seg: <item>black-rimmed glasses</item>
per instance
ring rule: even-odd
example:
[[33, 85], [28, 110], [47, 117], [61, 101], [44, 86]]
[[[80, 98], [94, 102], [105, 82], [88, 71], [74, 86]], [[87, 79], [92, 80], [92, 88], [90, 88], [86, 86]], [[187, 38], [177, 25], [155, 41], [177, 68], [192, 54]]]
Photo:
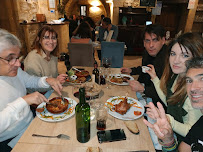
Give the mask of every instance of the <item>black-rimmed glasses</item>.
[[0, 59], [7, 61], [9, 65], [14, 65], [15, 64], [18, 59], [19, 61], [19, 57], [10, 59], [7, 59], [0, 57]]
[[56, 41], [57, 39], [57, 37], [53, 36], [52, 37], [46, 36], [44, 36], [43, 39], [49, 41], [47, 40], [51, 40]]

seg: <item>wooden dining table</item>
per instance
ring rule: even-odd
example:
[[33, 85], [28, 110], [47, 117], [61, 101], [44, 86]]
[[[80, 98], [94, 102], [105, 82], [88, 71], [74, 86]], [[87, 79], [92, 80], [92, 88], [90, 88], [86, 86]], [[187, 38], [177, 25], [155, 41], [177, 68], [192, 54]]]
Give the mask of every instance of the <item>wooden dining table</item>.
[[[81, 143], [77, 141], [76, 130], [75, 115], [74, 115], [66, 120], [55, 122], [47, 122], [40, 119], [36, 116], [22, 136], [16, 145], [11, 152], [85, 152], [90, 147], [100, 147], [103, 152], [119, 152], [136, 151], [145, 150], [151, 152], [155, 152], [155, 151], [147, 126], [143, 122], [144, 117], [143, 116], [138, 119], [134, 120], [129, 120], [136, 122], [140, 132], [139, 134], [134, 134], [128, 130], [128, 129], [125, 125], [125, 120], [118, 119], [108, 114], [106, 125], [106, 130], [117, 129], [123, 129], [126, 135], [126, 140], [112, 142], [102, 143], [101, 144], [98, 142], [96, 124], [96, 119], [91, 120], [91, 127], [90, 140], [86, 143]], [[113, 96], [127, 96], [132, 98], [137, 99], [135, 92], [131, 90], [130, 86], [126, 85], [117, 85], [109, 83], [105, 85], [101, 85], [103, 93], [98, 100], [104, 103]], [[73, 84], [65, 83], [62, 92], [63, 96], [68, 97], [74, 100], [78, 103], [80, 100], [73, 95]], [[55, 138], [33, 137], [32, 134], [36, 134], [45, 135], [55, 136], [59, 134], [65, 134], [70, 136], [70, 140], [61, 139]], [[113, 68], [111, 69], [112, 73], [120, 73], [120, 69]], [[82, 67], [86, 70], [92, 73], [93, 67]], [[50, 97], [51, 98], [58, 96], [56, 92], [53, 92]], [[107, 85], [109, 86], [107, 89]]]

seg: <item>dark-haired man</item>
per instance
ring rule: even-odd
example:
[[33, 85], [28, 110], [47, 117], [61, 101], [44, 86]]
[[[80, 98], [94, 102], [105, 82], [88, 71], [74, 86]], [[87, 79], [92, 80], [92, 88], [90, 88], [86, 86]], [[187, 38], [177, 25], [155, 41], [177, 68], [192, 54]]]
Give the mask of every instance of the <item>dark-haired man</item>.
[[[175, 151], [184, 152], [189, 152], [193, 151], [198, 152], [202, 152], [203, 150], [203, 130], [202, 132], [203, 124], [203, 116], [201, 116], [199, 120], [193, 125], [189, 132], [186, 136], [184, 140], [180, 143], [179, 147], [177, 147], [178, 144], [173, 134], [172, 128], [169, 121], [168, 120], [164, 110], [160, 103], [157, 104], [159, 108], [157, 108], [151, 103], [149, 104], [151, 111], [151, 115], [156, 119], [156, 123], [152, 124], [150, 123], [146, 120], [144, 120], [144, 123], [149, 127], [153, 129], [159, 139], [160, 143], [163, 147], [163, 151]], [[193, 107], [197, 109], [200, 109], [203, 114], [203, 57], [197, 57], [187, 62], [186, 84], [187, 94], [191, 101], [192, 108]]]
[[[166, 51], [165, 38], [165, 29], [160, 25], [156, 24], [147, 25], [144, 31], [143, 38], [143, 39], [145, 50], [143, 54], [142, 62], [142, 66], [148, 66], [146, 65], [150, 64], [154, 65], [156, 73], [159, 78], [161, 78], [164, 68]], [[152, 82], [151, 83], [150, 77], [147, 73], [143, 73], [142, 71], [142, 67], [138, 66], [139, 67], [129, 68], [124, 68], [126, 67], [121, 68], [121, 72], [123, 73], [127, 73], [133, 75], [139, 75], [138, 81], [133, 80], [129, 82], [132, 89], [133, 90], [137, 92], [143, 92], [147, 95], [145, 96], [152, 98], [153, 102], [156, 103], [157, 101], [161, 101]]]
[[[117, 41], [118, 33], [118, 27], [115, 25], [111, 24], [111, 19], [107, 17], [106, 17], [101, 21], [102, 25], [102, 26], [99, 27], [99, 39], [100, 43], [102, 41], [115, 42]], [[101, 60], [101, 50], [97, 50], [99, 59]]]
[[100, 26], [99, 31], [99, 39], [100, 43], [102, 41], [110, 41], [115, 42], [117, 40], [118, 34], [118, 27], [115, 25], [111, 24], [111, 19], [107, 17], [105, 17], [102, 21], [102, 26]]

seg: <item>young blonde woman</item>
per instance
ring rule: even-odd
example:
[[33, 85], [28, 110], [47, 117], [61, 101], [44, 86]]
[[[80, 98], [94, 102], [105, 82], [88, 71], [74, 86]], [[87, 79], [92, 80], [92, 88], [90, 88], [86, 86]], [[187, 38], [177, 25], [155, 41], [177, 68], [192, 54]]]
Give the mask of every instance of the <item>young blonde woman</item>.
[[[186, 84], [184, 79], [186, 72], [186, 67], [185, 62], [195, 57], [203, 55], [203, 40], [200, 35], [192, 33], [185, 33], [174, 40], [170, 43], [168, 49], [168, 53], [166, 57], [166, 64], [161, 80], [159, 80], [154, 69], [153, 65], [148, 65], [151, 69], [147, 72], [151, 77], [152, 82], [153, 82], [158, 94], [160, 98], [165, 104], [167, 107], [167, 116], [172, 128], [176, 134], [178, 141], [181, 142], [183, 137], [185, 137], [188, 132], [193, 124], [200, 118], [202, 114], [199, 110], [192, 107], [186, 92]], [[153, 118], [151, 114], [151, 110], [149, 107], [147, 110], [147, 114]]]

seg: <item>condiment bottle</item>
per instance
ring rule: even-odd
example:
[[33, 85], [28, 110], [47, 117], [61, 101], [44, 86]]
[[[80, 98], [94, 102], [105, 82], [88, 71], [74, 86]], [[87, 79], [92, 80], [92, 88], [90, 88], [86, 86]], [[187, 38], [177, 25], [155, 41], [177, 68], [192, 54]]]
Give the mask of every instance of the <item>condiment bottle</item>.
[[94, 68], [92, 74], [96, 75], [95, 76], [95, 81], [98, 85], [99, 83], [99, 74], [98, 65], [96, 61], [94, 63]]

